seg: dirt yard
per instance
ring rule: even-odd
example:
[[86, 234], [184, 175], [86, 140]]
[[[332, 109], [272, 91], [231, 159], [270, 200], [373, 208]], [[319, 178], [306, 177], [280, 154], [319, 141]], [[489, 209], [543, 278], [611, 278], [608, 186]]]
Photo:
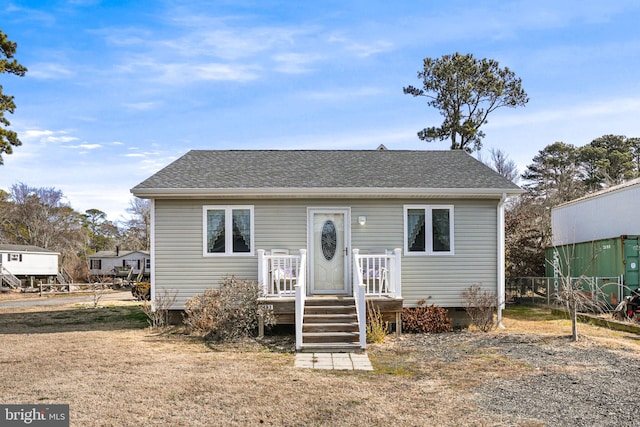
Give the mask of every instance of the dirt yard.
[[69, 403], [72, 426], [169, 425], [180, 426], [247, 425], [306, 426], [322, 425], [417, 426], [427, 425], [450, 426], [637, 426], [637, 399], [640, 394], [640, 336], [580, 324], [581, 342], [569, 342], [570, 322], [551, 316], [547, 311], [513, 307], [506, 311], [505, 328], [488, 334], [471, 331], [434, 335], [404, 335], [368, 349], [375, 371], [334, 371], [293, 369], [293, 337], [268, 337], [264, 342], [232, 346], [209, 346], [176, 330], [160, 334], [146, 328], [146, 318], [135, 302], [122, 305], [106, 302], [98, 309], [76, 304], [58, 307], [0, 309], [0, 403]]

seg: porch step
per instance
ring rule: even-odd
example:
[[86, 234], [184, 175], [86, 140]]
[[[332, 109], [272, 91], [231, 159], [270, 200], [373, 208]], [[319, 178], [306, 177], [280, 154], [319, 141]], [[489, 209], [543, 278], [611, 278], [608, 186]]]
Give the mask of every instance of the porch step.
[[305, 315], [352, 315], [350, 314], [356, 315], [356, 310], [355, 305], [343, 306], [309, 306], [311, 307], [305, 305]]
[[354, 343], [307, 343], [302, 345], [301, 352], [310, 353], [330, 353], [361, 352], [362, 350], [358, 343], [352, 342]]
[[322, 332], [358, 332], [359, 325], [355, 322], [328, 323], [303, 323], [303, 332], [307, 333]]
[[352, 297], [310, 297], [305, 300], [305, 306], [340, 306], [351, 305], [355, 306], [355, 299]]
[[332, 313], [330, 314], [305, 314], [304, 319], [304, 324], [325, 323], [357, 323], [357, 318], [356, 314], [338, 313], [339, 314]]
[[330, 332], [309, 332], [303, 333], [303, 343], [342, 343], [357, 342], [359, 338], [359, 332], [332, 331]]
[[310, 298], [305, 301], [305, 310], [303, 318], [302, 351], [325, 352], [348, 352], [360, 350], [359, 340], [360, 334], [354, 299], [346, 297], [332, 298], [323, 297], [319, 298]]

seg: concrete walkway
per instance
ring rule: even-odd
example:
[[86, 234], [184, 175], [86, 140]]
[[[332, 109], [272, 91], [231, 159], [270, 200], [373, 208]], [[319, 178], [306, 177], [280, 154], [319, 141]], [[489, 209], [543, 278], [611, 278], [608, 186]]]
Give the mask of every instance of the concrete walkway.
[[343, 353], [297, 353], [294, 366], [297, 368], [337, 370], [359, 370], [374, 371], [367, 354]]

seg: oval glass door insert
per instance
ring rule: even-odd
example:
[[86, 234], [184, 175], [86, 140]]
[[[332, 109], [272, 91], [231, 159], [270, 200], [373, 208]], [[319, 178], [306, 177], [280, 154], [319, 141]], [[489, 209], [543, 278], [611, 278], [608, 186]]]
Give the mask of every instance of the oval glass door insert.
[[337, 234], [335, 225], [332, 220], [326, 220], [322, 227], [321, 236], [321, 246], [323, 255], [326, 260], [329, 261], [333, 259], [335, 255], [337, 247]]

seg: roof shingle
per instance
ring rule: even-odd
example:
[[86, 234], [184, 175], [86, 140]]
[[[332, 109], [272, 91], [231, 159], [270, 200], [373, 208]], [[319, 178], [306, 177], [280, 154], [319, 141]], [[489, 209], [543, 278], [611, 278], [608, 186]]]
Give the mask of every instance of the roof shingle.
[[307, 188], [311, 189], [350, 188], [388, 189], [397, 188], [461, 189], [501, 189], [511, 193], [520, 191], [517, 186], [462, 150], [436, 151], [382, 150], [192, 150], [133, 188], [132, 193], [143, 192], [147, 194], [155, 190], [204, 189], [246, 189]]

